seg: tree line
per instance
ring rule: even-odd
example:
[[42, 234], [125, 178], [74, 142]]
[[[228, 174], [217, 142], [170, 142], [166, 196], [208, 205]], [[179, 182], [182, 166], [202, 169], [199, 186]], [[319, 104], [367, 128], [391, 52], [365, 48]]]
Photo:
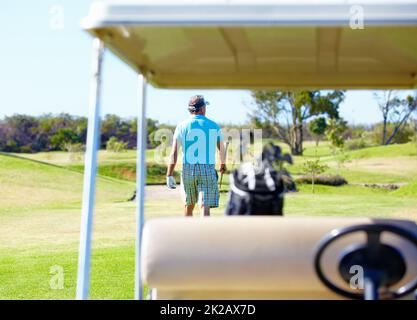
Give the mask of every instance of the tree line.
[[[306, 140], [315, 140], [317, 145], [322, 138], [328, 140], [336, 147], [344, 147], [346, 141], [346, 146], [350, 149], [357, 149], [378, 144], [383, 145], [394, 143], [403, 143], [409, 141], [417, 134], [417, 121], [413, 117], [417, 110], [417, 96], [400, 97], [397, 92], [390, 90], [375, 94], [381, 114], [382, 122], [374, 125], [350, 125], [339, 115], [339, 108], [345, 97], [345, 91], [338, 90], [332, 91], [297, 91], [259, 90], [252, 91], [253, 105], [246, 124], [240, 125], [227, 124], [221, 126], [226, 129], [233, 128], [261, 128], [263, 132], [263, 138], [277, 139], [288, 145], [293, 155], [302, 155], [304, 148], [302, 143]], [[7, 116], [0, 120], [0, 151], [5, 152], [27, 153], [44, 151], [75, 150], [80, 151], [85, 144], [87, 133], [87, 118], [66, 114], [34, 116], [16, 114], [12, 116]], [[137, 118], [122, 118], [116, 115], [105, 115], [101, 123], [101, 148], [110, 147], [115, 150], [122, 149], [132, 149], [136, 148], [137, 130]], [[156, 147], [159, 142], [153, 138], [157, 129], [167, 129], [174, 130], [175, 126], [160, 123], [156, 120], [147, 118], [148, 148]]]
[[[76, 146], [81, 147], [85, 145], [87, 134], [87, 118], [68, 114], [33, 116], [17, 114], [12, 116], [7, 116], [0, 120], [0, 151], [5, 152], [28, 153], [47, 151], [70, 151]], [[101, 126], [101, 148], [105, 148], [110, 139], [124, 142], [126, 147], [132, 149], [136, 147], [137, 135], [137, 118], [124, 119], [116, 115], [107, 115], [102, 119]], [[147, 129], [150, 136], [159, 128], [164, 127], [173, 129], [170, 125], [159, 124], [157, 120], [147, 119]], [[152, 139], [148, 136], [148, 147], [154, 147]]]

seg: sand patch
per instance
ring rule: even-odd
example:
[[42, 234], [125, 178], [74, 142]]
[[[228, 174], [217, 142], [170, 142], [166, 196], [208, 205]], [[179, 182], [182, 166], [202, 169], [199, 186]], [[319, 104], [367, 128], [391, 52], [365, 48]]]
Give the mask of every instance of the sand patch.
[[362, 171], [380, 172], [381, 173], [388, 172], [392, 174], [407, 176], [412, 175], [417, 175], [417, 157], [414, 158], [410, 157], [398, 157], [394, 158], [381, 158], [361, 159], [357, 159], [350, 161], [352, 162], [345, 163], [344, 168]]

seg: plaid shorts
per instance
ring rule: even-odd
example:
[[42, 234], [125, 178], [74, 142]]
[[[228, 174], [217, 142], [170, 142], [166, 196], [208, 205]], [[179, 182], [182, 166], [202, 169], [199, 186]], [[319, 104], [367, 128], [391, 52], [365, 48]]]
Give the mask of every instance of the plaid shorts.
[[213, 164], [183, 164], [181, 179], [182, 188], [185, 202], [188, 205], [193, 205], [199, 202], [201, 205], [208, 206], [212, 208], [220, 206], [219, 205], [218, 175]]

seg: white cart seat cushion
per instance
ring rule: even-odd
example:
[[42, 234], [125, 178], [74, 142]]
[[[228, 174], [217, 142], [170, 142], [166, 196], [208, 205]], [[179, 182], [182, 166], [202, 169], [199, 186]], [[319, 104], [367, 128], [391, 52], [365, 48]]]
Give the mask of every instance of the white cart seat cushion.
[[[295, 292], [329, 292], [318, 279], [313, 268], [314, 253], [321, 239], [334, 228], [361, 224], [388, 223], [401, 226], [413, 232], [417, 232], [417, 226], [413, 221], [393, 220], [376, 220], [368, 218], [300, 217], [253, 217], [172, 218], [154, 219], [146, 223], [143, 235], [142, 257], [143, 279], [150, 287], [164, 291], [180, 290], [201, 292], [205, 290], [228, 291], [258, 291]], [[342, 285], [337, 269], [340, 254], [347, 245], [365, 241], [365, 234], [358, 233], [340, 240], [329, 248], [328, 253], [323, 256], [323, 267], [331, 279]], [[408, 263], [407, 278], [417, 269], [417, 250], [414, 250], [411, 244], [387, 233], [382, 238], [383, 242], [388, 242], [401, 249]]]

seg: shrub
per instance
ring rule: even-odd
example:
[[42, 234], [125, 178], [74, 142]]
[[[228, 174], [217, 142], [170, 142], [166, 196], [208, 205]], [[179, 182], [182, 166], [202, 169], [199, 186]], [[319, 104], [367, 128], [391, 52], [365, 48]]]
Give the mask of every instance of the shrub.
[[[348, 184], [347, 180], [343, 177], [339, 175], [331, 175], [327, 174], [329, 175], [319, 175], [315, 176], [314, 181], [315, 184], [333, 186], [340, 186]], [[296, 179], [296, 183], [305, 184], [312, 184], [313, 180], [311, 175], [303, 175], [305, 176], [301, 176]]]
[[128, 144], [127, 142], [119, 141], [118, 141], [116, 137], [112, 136], [108, 141], [106, 146], [106, 150], [108, 151], [120, 153], [118, 152], [124, 152], [127, 150]]
[[362, 149], [374, 146], [375, 144], [372, 143], [362, 138], [357, 139], [346, 141], [345, 147], [347, 151], [348, 150], [350, 151]]
[[83, 153], [85, 150], [85, 146], [81, 143], [66, 143], [63, 145], [63, 149], [69, 153], [69, 158], [70, 162], [77, 161], [81, 161], [83, 157]]
[[85, 150], [85, 146], [81, 143], [65, 143], [63, 147], [64, 150], [70, 153], [83, 153]]
[[21, 146], [20, 148], [20, 152], [23, 153], [31, 153], [33, 152], [32, 149], [30, 145], [24, 145], [26, 146]]

